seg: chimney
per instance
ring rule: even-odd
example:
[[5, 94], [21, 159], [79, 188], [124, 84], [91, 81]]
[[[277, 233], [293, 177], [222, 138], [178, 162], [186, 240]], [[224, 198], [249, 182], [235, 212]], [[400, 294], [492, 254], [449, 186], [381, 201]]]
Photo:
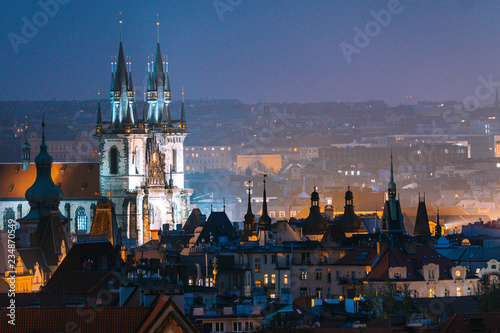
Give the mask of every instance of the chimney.
[[408, 240], [405, 245], [405, 249], [408, 254], [415, 254], [418, 252], [416, 251], [417, 245], [417, 241], [415, 240]]
[[384, 253], [387, 249], [389, 245], [390, 244], [386, 241], [381, 241], [377, 242], [377, 255], [380, 256], [384, 254]]

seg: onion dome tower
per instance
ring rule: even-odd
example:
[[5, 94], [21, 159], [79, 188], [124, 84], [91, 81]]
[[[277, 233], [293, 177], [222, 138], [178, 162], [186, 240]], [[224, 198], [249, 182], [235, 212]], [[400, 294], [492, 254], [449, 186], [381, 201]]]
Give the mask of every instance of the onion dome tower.
[[302, 226], [302, 233], [307, 236], [311, 240], [321, 240], [328, 226], [328, 222], [321, 213], [319, 204], [320, 198], [315, 186], [313, 193], [312, 191], [311, 196], [311, 203], [309, 216], [303, 221]]
[[42, 122], [42, 142], [40, 146], [40, 152], [35, 159], [37, 174], [35, 182], [25, 193], [25, 197], [29, 202], [31, 209], [29, 213], [25, 218], [30, 217], [30, 219], [50, 215], [50, 210], [59, 210], [59, 204], [63, 196], [63, 192], [53, 181], [51, 175], [51, 171], [53, 159], [47, 152], [47, 146], [45, 142], [45, 122]]
[[350, 190], [350, 186], [348, 186], [348, 189], [345, 194], [345, 200], [344, 213], [336, 220], [346, 234], [346, 235], [351, 236], [354, 234], [366, 234], [367, 232], [361, 219], [355, 212], [353, 202], [354, 197], [352, 191]]

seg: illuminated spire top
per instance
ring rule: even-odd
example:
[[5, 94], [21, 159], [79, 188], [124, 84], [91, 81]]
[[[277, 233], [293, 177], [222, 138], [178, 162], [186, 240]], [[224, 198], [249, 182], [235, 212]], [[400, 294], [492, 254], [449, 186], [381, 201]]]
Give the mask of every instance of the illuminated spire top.
[[182, 96], [181, 113], [181, 117], [180, 121], [181, 123], [181, 127], [185, 129], [186, 123], [185, 107], [184, 104], [184, 87], [182, 87]]
[[159, 14], [157, 14], [157, 43], [159, 43], [159, 24], [160, 26], [159, 19]]
[[100, 93], [98, 88], [98, 104], [97, 117], [96, 124], [99, 125], [102, 123], [101, 107], [100, 102]]
[[122, 24], [123, 22], [121, 17], [122, 13], [120, 11], [120, 18], [119, 22], [120, 26], [120, 42], [122, 42]]
[[247, 212], [245, 216], [245, 219], [251, 219], [255, 218], [254, 214], [252, 213], [251, 202], [251, 190], [250, 185], [251, 187], [251, 181], [248, 181], [248, 203]]
[[391, 151], [391, 169], [390, 173], [391, 173], [390, 177], [390, 181], [388, 185], [388, 189], [390, 193], [389, 194], [393, 193], [395, 198], [396, 188], [396, 184], [394, 181], [393, 161], [392, 149]]

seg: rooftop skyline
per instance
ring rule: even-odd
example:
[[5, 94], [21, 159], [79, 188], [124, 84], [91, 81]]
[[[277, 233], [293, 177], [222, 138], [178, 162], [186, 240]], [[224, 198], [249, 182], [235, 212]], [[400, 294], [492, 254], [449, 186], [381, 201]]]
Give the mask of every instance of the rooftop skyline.
[[[82, 3], [66, 0], [0, 2], [2, 16], [0, 48], [3, 60], [0, 100], [25, 99], [29, 100], [96, 99], [98, 89], [107, 96], [109, 89], [110, 63], [118, 53], [120, 37], [119, 18], [123, 19], [123, 42], [125, 54], [131, 57], [134, 86], [140, 102], [147, 72], [147, 60], [155, 51], [157, 13], [160, 21], [160, 43], [163, 55], [168, 55], [173, 100], [180, 100], [183, 85], [188, 99], [236, 98], [245, 103], [277, 102], [365, 101], [379, 98], [391, 105], [428, 100], [463, 100], [470, 96], [476, 96], [482, 105], [494, 103], [491, 88], [500, 84], [497, 55], [500, 49], [496, 36], [500, 24], [496, 18], [500, 12], [500, 4], [492, 1], [459, 0], [439, 1], [365, 1], [343, 2], [318, 1], [311, 3], [296, 1], [208, 1], [196, 3], [152, 1], [147, 6], [131, 1], [108, 1], [104, 3]], [[480, 77], [492, 84], [486, 86]]]

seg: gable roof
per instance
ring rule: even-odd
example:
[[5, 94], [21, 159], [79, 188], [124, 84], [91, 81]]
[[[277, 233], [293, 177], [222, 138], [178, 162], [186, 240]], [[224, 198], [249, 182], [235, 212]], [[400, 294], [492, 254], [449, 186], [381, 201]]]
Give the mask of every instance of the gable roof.
[[171, 332], [166, 328], [169, 326], [173, 326], [174, 330], [179, 332], [194, 333], [199, 332], [179, 308], [171, 298], [165, 295], [161, 295], [156, 305], [138, 329], [137, 332], [141, 333], [146, 332], [158, 332], [159, 330]]

